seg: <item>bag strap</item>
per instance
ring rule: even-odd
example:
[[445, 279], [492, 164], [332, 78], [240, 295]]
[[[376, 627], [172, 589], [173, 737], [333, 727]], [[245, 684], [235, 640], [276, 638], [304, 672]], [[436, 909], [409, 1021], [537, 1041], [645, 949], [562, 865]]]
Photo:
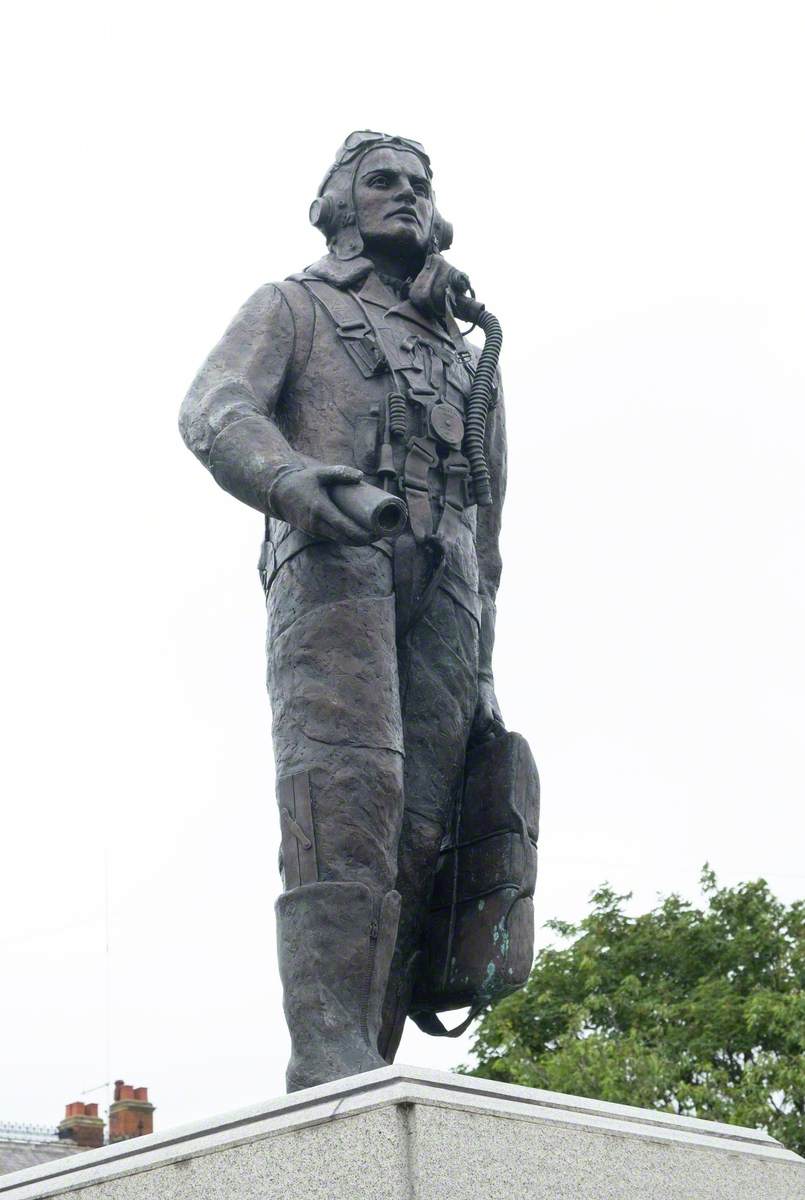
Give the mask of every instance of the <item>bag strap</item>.
[[474, 1005], [465, 1019], [456, 1027], [448, 1030], [440, 1018], [435, 1012], [427, 1011], [412, 1012], [409, 1014], [411, 1018], [423, 1032], [431, 1036], [454, 1038], [461, 1036], [487, 1005], [487, 1000]]

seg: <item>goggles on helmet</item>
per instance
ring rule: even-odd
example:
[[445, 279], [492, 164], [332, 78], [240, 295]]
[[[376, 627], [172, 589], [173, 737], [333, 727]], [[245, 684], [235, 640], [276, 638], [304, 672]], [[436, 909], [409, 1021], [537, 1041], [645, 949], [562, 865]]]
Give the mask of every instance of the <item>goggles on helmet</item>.
[[364, 130], [350, 133], [337, 153], [335, 160], [319, 188], [319, 196], [323, 193], [332, 175], [341, 167], [349, 164], [375, 146], [386, 145], [415, 153], [423, 163], [429, 178], [432, 177], [429, 157], [421, 143], [398, 136], [374, 131]]

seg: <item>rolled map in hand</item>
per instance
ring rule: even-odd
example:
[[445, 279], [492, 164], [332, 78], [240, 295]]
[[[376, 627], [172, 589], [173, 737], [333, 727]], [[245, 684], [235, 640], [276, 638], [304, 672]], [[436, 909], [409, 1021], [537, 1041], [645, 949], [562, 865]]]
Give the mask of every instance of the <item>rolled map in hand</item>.
[[335, 503], [342, 512], [364, 528], [373, 532], [377, 538], [397, 536], [404, 529], [407, 519], [407, 507], [401, 499], [365, 482], [352, 484], [337, 484], [329, 488], [330, 495]]

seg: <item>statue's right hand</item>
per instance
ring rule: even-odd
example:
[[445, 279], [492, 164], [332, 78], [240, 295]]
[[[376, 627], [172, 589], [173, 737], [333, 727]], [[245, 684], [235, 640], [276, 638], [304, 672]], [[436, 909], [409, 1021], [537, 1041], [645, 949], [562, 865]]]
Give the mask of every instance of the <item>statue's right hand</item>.
[[366, 545], [375, 540], [377, 535], [371, 530], [364, 527], [341, 511], [331, 497], [328, 488], [336, 484], [358, 484], [362, 478], [362, 472], [350, 466], [317, 464], [297, 468], [280, 477], [271, 490], [271, 512], [293, 527], [316, 537], [354, 545]]

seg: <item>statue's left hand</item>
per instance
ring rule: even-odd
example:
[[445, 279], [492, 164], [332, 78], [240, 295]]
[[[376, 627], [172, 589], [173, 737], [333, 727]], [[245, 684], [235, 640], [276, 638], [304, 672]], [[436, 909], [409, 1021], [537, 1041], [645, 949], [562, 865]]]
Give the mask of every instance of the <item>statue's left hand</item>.
[[494, 685], [491, 681], [481, 680], [479, 684], [479, 692], [470, 737], [470, 741], [479, 742], [490, 740], [506, 732], [505, 726], [494, 690]]

